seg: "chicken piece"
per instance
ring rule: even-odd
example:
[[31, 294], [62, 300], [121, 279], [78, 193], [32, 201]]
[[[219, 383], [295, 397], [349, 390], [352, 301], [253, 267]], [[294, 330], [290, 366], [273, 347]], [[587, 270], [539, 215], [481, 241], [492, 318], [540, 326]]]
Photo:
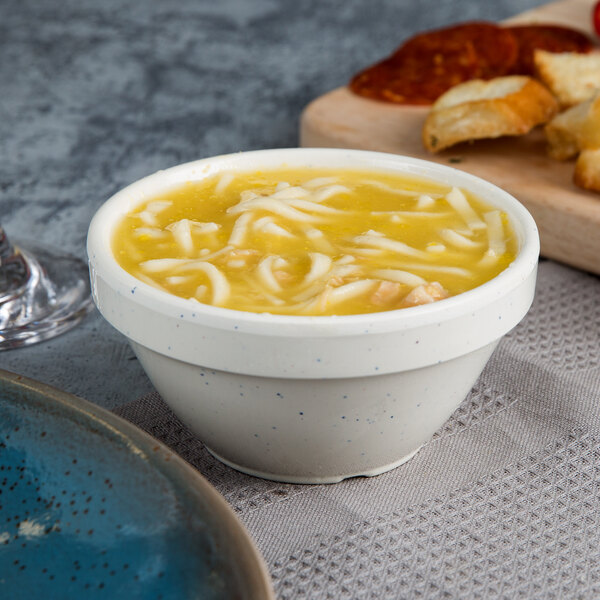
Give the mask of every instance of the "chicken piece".
[[399, 282], [382, 281], [373, 293], [370, 299], [371, 303], [377, 306], [389, 306], [398, 300], [402, 291], [402, 286]]
[[250, 249], [234, 249], [228, 253], [225, 259], [225, 264], [230, 268], [240, 269], [249, 267], [250, 264], [254, 264], [259, 255], [258, 251]]
[[343, 277], [339, 276], [335, 275], [337, 276], [330, 277], [328, 281], [328, 285], [332, 287], [339, 287], [347, 283], [345, 279]]
[[449, 297], [449, 293], [437, 282], [431, 282], [416, 287], [404, 298], [401, 304], [402, 308], [432, 303], [436, 301]]
[[297, 279], [294, 275], [286, 271], [282, 270], [274, 270], [273, 274], [275, 278], [279, 283], [286, 284], [290, 284]]

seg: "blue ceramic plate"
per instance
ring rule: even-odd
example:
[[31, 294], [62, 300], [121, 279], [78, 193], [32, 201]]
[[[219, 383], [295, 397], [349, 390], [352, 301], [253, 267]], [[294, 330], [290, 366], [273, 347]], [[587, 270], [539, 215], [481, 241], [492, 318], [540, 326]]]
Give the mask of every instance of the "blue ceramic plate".
[[199, 474], [160, 443], [127, 422], [90, 403], [19, 376], [0, 370], [0, 598], [117, 599], [273, 599], [269, 578], [261, 558], [251, 540], [225, 501]]

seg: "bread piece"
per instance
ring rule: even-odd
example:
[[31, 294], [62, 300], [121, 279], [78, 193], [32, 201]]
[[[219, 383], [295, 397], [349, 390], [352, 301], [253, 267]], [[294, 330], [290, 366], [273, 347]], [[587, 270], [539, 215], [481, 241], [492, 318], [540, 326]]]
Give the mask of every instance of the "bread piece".
[[576, 185], [587, 190], [596, 191], [600, 192], [600, 148], [586, 149], [581, 152], [576, 162], [573, 181]]
[[425, 122], [422, 134], [425, 147], [432, 152], [436, 152], [460, 142], [484, 138], [494, 138], [502, 136], [513, 136], [527, 134], [534, 126], [547, 122], [557, 113], [558, 105], [552, 94], [540, 83], [530, 77], [517, 75], [496, 78], [489, 80], [471, 80], [455, 86], [439, 97], [434, 104]]
[[563, 109], [587, 100], [594, 95], [596, 91], [600, 90], [600, 51], [593, 52], [585, 54], [573, 52], [554, 53], [537, 49], [534, 54], [534, 62], [537, 75], [556, 97]]
[[583, 149], [592, 148], [600, 148], [600, 92], [588, 100], [572, 107], [554, 117], [544, 128], [548, 143], [548, 154], [555, 159], [564, 160], [571, 158]]

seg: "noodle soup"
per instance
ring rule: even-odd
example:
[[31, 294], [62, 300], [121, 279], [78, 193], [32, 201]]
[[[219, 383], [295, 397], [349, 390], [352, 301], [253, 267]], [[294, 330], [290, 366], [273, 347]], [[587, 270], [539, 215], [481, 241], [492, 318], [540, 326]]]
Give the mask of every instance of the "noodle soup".
[[222, 173], [212, 178], [189, 182], [138, 206], [117, 225], [112, 242], [114, 257], [123, 268], [137, 278], [167, 292], [198, 302], [242, 311], [297, 315], [343, 315], [386, 311], [434, 302], [467, 291], [495, 277], [515, 259], [518, 245], [505, 215], [461, 188], [444, 186], [427, 180], [378, 172], [304, 168], [271, 170], [249, 173]]
[[[536, 223], [524, 207], [507, 192], [473, 175], [436, 163], [390, 154], [340, 149], [296, 148], [237, 153], [203, 159], [154, 173], [117, 192], [97, 212], [90, 225], [87, 245], [94, 302], [105, 319], [126, 337], [160, 396], [218, 459], [248, 474], [294, 483], [326, 483], [361, 475], [377, 475], [405, 462], [427, 443], [464, 399], [502, 337], [523, 319], [534, 297], [539, 245]], [[407, 308], [411, 301], [430, 301], [434, 304]]]

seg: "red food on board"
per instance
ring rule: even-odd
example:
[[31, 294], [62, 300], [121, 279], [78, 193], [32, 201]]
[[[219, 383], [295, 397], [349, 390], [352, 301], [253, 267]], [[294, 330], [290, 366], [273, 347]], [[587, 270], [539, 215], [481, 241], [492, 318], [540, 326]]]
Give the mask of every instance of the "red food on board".
[[517, 74], [534, 75], [534, 65], [533, 56], [536, 49], [545, 50], [549, 52], [573, 52], [586, 53], [592, 50], [594, 44], [584, 33], [570, 28], [556, 25], [526, 25], [514, 26], [505, 28], [515, 37], [518, 47], [518, 57], [511, 72]]
[[464, 44], [459, 48], [448, 48], [437, 60], [431, 56], [425, 60], [410, 60], [403, 62], [391, 57], [366, 69], [355, 76], [350, 83], [350, 88], [356, 93], [364, 97], [403, 104], [424, 105], [430, 104], [450, 87], [477, 76], [478, 70], [477, 56], [471, 44]]
[[[589, 52], [594, 46], [593, 42], [582, 32], [564, 26], [539, 24], [502, 27], [484, 21], [465, 23], [418, 34], [409, 39], [390, 56], [384, 60], [363, 70], [353, 77], [349, 85], [352, 92], [365, 97], [401, 104], [426, 105], [431, 104], [448, 89], [461, 82], [476, 78], [489, 79], [508, 74], [534, 75], [533, 55], [536, 48], [552, 52]], [[594, 23], [600, 30], [600, 0], [596, 4], [593, 14]]]
[[600, 36], [600, 0], [594, 6], [592, 12], [592, 21], [594, 29], [596, 34]]
[[388, 58], [358, 73], [350, 82], [351, 91], [366, 97], [403, 104], [430, 104], [449, 88], [464, 81], [475, 78], [490, 78], [506, 74], [517, 59], [517, 46], [513, 36], [504, 29], [492, 23], [482, 22], [472, 22], [418, 34], [409, 39]]
[[506, 74], [516, 60], [518, 48], [513, 37], [503, 28], [493, 23], [481, 21], [460, 24], [415, 35], [404, 43], [392, 56], [392, 60], [412, 61], [425, 59], [434, 62], [446, 53], [447, 49], [454, 47], [458, 49], [467, 45], [471, 46], [475, 52], [478, 72], [477, 76], [486, 79]]

